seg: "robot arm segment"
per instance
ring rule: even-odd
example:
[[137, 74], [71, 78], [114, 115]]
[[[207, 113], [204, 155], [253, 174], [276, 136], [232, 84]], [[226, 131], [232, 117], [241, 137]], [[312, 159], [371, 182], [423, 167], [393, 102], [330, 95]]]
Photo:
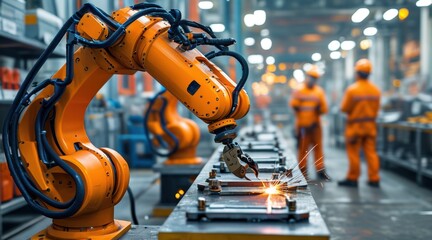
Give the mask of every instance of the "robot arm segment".
[[164, 145], [169, 148], [169, 152], [162, 152], [151, 144], [152, 152], [161, 156], [168, 156], [168, 160], [164, 164], [198, 164], [202, 162], [202, 160], [196, 156], [196, 149], [199, 143], [200, 137], [200, 133], [198, 125], [191, 120], [180, 116], [177, 111], [178, 100], [172, 94], [165, 90], [163, 90], [157, 94], [150, 102], [145, 114], [144, 120], [145, 132], [150, 139], [150, 133], [154, 136], [153, 141], [159, 146]]
[[[205, 44], [216, 46], [220, 51], [209, 56], [229, 55], [227, 47], [233, 40], [208, 39], [204, 35], [191, 33], [188, 27], [199, 27], [213, 37], [212, 31], [197, 23], [181, 20], [180, 12], [175, 10], [168, 12], [153, 4], [140, 4], [130, 8], [121, 9], [113, 13], [112, 17], [90, 4], [86, 4], [76, 14], [69, 19], [30, 71], [19, 91], [5, 120], [3, 131], [3, 143], [11, 173], [28, 203], [42, 214], [55, 219], [55, 224], [63, 226], [94, 229], [95, 224], [102, 227], [112, 223], [113, 215], [113, 207], [125, 193], [129, 177], [127, 165], [123, 158], [113, 150], [93, 146], [87, 136], [84, 126], [84, 116], [87, 105], [100, 88], [115, 74], [132, 74], [138, 71], [147, 71], [163, 85], [168, 91], [197, 116], [209, 125], [209, 130], [217, 135], [219, 140], [225, 144], [230, 144], [236, 136], [233, 132], [235, 120], [243, 117], [249, 110], [249, 99], [246, 92], [241, 89], [247, 76], [237, 85], [224, 73], [194, 47]], [[65, 34], [67, 34], [66, 63], [52, 78], [32, 86], [34, 77]], [[83, 45], [74, 53], [74, 46], [78, 44]]]
[[[150, 100], [144, 115], [144, 131], [148, 138], [151, 143], [150, 134], [151, 132], [154, 136], [154, 141], [160, 146], [164, 146], [171, 148], [165, 153], [160, 151], [153, 146], [153, 144], [150, 144], [152, 152], [160, 156], [168, 156], [172, 154], [178, 150], [179, 146], [179, 138], [172, 132], [167, 128], [167, 119], [172, 119], [173, 114], [178, 115], [174, 110], [174, 112], [168, 111], [167, 107], [169, 99], [164, 95], [167, 94], [166, 90], [163, 90], [158, 93]], [[169, 104], [176, 104], [177, 100], [176, 99]]]

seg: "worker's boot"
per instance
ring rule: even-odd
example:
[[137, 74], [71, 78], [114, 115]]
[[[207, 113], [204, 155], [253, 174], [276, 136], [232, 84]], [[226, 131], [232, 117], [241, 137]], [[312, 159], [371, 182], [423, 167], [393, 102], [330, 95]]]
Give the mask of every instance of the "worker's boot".
[[344, 179], [346, 180], [340, 181], [338, 183], [339, 186], [354, 187], [358, 187], [358, 183], [357, 181], [353, 181], [348, 179]]
[[380, 186], [380, 182], [378, 181], [368, 181], [368, 185], [375, 188], [379, 188]]
[[326, 181], [331, 181], [331, 179], [328, 174], [327, 174], [325, 170], [322, 170], [317, 172], [317, 177], [319, 180]]

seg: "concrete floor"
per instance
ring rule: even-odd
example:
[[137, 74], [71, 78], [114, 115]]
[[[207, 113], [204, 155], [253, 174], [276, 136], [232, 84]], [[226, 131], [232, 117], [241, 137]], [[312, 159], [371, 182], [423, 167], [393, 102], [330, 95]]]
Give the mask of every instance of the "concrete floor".
[[[327, 170], [333, 181], [323, 184], [311, 185], [314, 197], [329, 228], [333, 240], [346, 239], [432, 239], [432, 191], [419, 186], [412, 180], [385, 169], [381, 171], [382, 180], [380, 189], [371, 188], [366, 185], [366, 165], [362, 165], [363, 172], [358, 189], [337, 186], [337, 181], [345, 177], [347, 162], [344, 151], [332, 148], [325, 148], [325, 161]], [[152, 217], [151, 213], [159, 198], [159, 189], [158, 174], [148, 170], [134, 170], [131, 174], [131, 184], [136, 200], [138, 218], [141, 225], [161, 225], [165, 219]], [[127, 194], [117, 207], [115, 217], [119, 219], [131, 220]], [[50, 223], [48, 218], [12, 239], [27, 239], [33, 233], [45, 227]], [[313, 172], [313, 167], [309, 166], [309, 170]], [[314, 174], [310, 173], [313, 179]], [[312, 166], [312, 161], [308, 162]]]
[[327, 172], [334, 180], [323, 185], [311, 185], [313, 195], [328, 226], [333, 240], [346, 239], [374, 239], [378, 240], [393, 239], [432, 239], [432, 191], [418, 186], [413, 180], [405, 178], [393, 171], [381, 170], [381, 189], [372, 188], [367, 185], [367, 169], [365, 163], [362, 163], [362, 176], [359, 181], [359, 188], [339, 187], [336, 181], [344, 179], [347, 167], [345, 152], [341, 150], [327, 148], [325, 154], [325, 161]]

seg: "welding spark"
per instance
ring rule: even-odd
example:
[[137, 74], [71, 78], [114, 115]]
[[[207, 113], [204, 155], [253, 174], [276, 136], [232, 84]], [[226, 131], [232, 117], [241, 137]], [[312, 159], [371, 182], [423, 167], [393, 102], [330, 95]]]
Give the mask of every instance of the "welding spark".
[[266, 187], [265, 193], [270, 194], [268, 195], [274, 194], [278, 194], [279, 192], [279, 191], [276, 186], [271, 186], [267, 188]]

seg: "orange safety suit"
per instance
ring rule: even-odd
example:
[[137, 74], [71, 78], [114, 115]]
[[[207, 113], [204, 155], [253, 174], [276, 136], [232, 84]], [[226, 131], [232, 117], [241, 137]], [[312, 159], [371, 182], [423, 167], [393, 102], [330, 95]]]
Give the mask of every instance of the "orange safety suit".
[[368, 173], [369, 181], [376, 182], [380, 180], [379, 175], [379, 159], [375, 149], [377, 130], [375, 119], [376, 119], [379, 109], [380, 101], [380, 89], [366, 79], [359, 79], [348, 88], [343, 98], [341, 106], [341, 110], [347, 114], [347, 119], [345, 133], [347, 155], [349, 160], [349, 168], [347, 176], [347, 179], [353, 181], [357, 181], [360, 175], [360, 150], [362, 147], [368, 164]]
[[304, 86], [293, 94], [290, 103], [291, 107], [294, 109], [296, 116], [296, 133], [298, 144], [298, 158], [299, 166], [305, 176], [307, 172], [307, 163], [308, 151], [311, 146], [313, 148], [316, 171], [320, 171], [324, 169], [323, 149], [322, 142], [322, 133], [320, 121], [320, 115], [327, 113], [327, 105], [324, 90], [320, 87], [315, 85], [311, 88]]

